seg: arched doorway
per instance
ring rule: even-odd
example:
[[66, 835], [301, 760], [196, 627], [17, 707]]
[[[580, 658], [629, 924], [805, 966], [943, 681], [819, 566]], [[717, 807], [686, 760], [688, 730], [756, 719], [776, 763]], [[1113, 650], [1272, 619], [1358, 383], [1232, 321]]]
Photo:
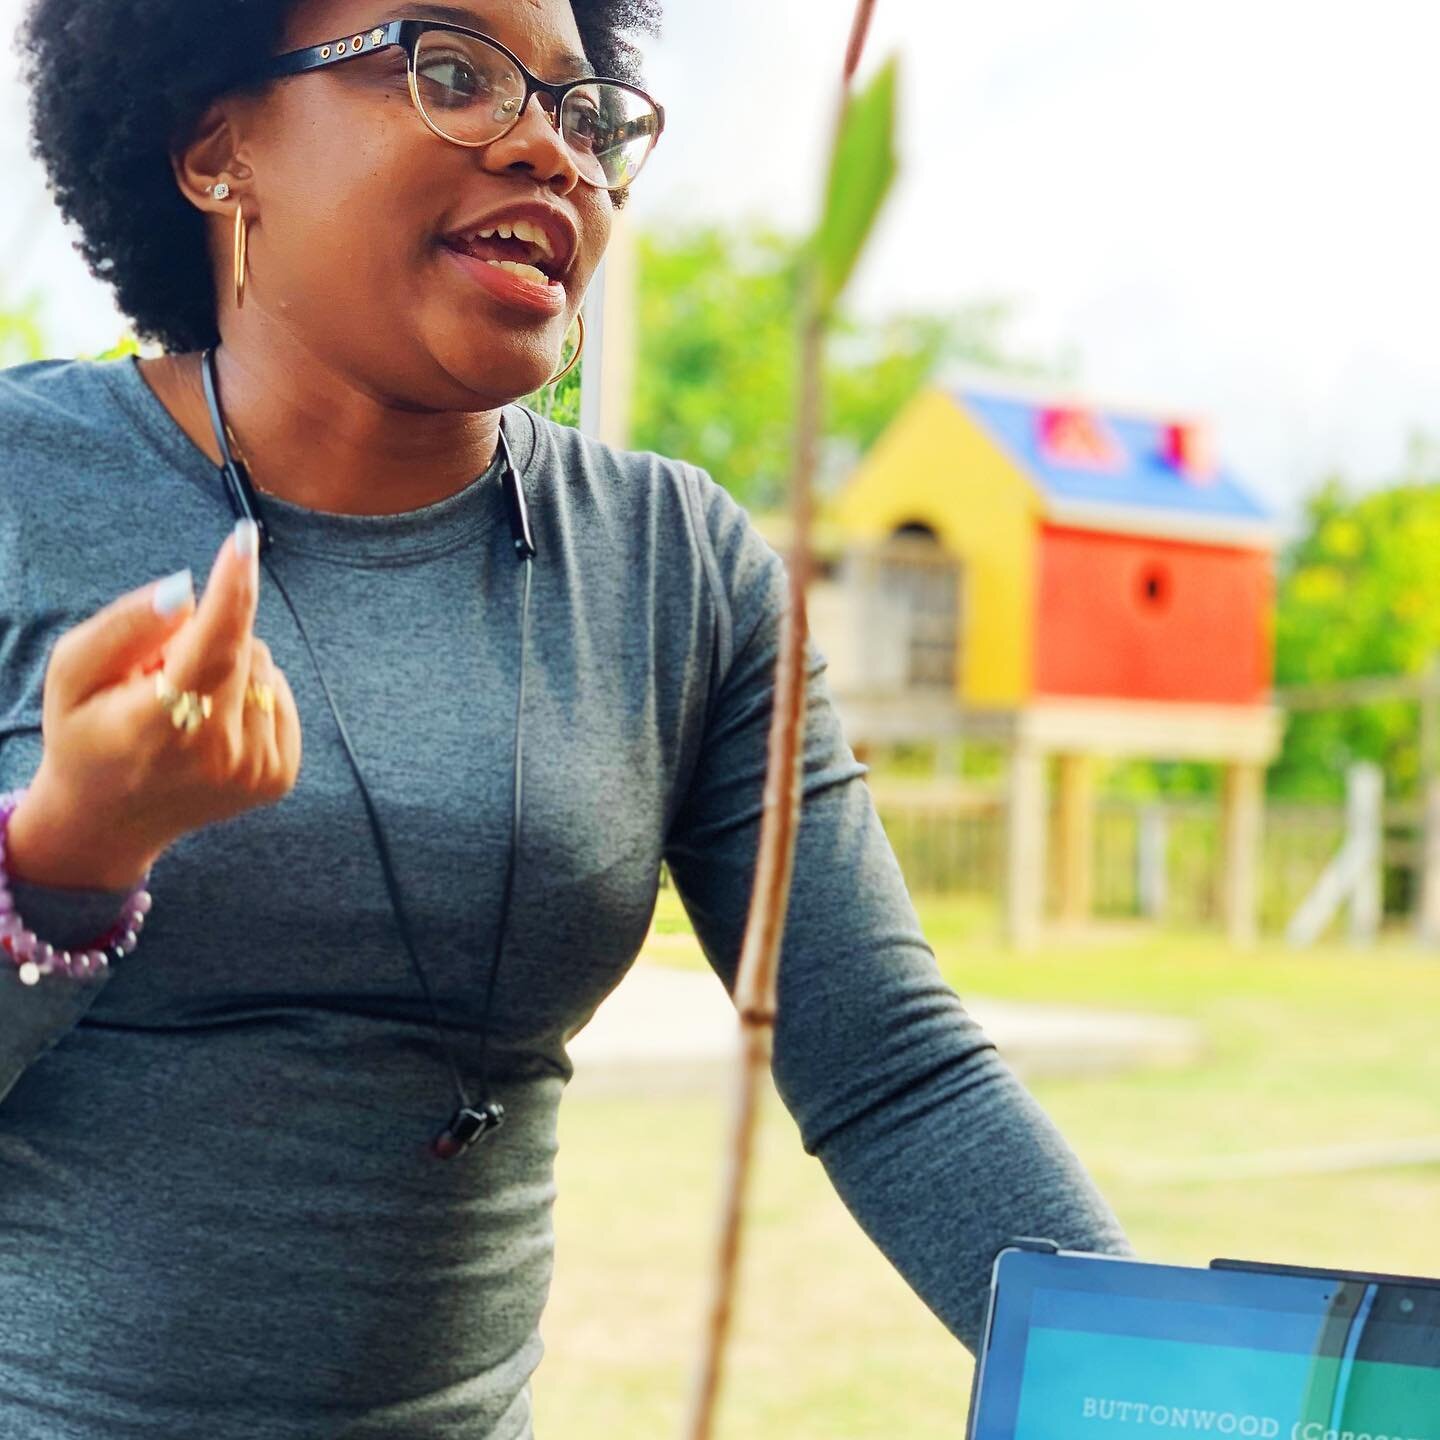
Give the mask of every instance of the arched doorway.
[[899, 526], [874, 553], [876, 586], [903, 616], [904, 635], [894, 638], [904, 648], [899, 667], [904, 690], [953, 695], [961, 665], [960, 640], [962, 633], [962, 564], [943, 547], [932, 528], [918, 521]]

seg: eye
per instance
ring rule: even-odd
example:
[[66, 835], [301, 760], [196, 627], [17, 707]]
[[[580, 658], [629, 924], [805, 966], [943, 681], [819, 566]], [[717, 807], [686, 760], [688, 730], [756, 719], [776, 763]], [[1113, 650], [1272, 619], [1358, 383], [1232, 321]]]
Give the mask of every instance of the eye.
[[443, 106], [463, 106], [485, 100], [492, 92], [492, 77], [474, 65], [469, 57], [459, 52], [427, 53], [416, 69], [417, 82], [423, 87], [426, 99]]
[[588, 86], [569, 93], [564, 106], [564, 125], [567, 138], [574, 147], [593, 153], [609, 141], [612, 127], [607, 116], [608, 100], [605, 87]]
[[595, 150], [604, 130], [604, 123], [600, 112], [588, 99], [572, 103], [569, 110], [567, 135], [572, 142], [591, 150]]

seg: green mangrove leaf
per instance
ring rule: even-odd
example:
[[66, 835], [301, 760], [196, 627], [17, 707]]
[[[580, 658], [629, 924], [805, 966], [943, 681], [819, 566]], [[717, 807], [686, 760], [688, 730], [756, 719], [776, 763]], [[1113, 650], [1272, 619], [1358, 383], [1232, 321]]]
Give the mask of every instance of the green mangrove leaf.
[[894, 141], [898, 58], [892, 55], [869, 84], [849, 97], [831, 163], [824, 216], [815, 240], [820, 305], [825, 314], [832, 310], [847, 285], [898, 170]]

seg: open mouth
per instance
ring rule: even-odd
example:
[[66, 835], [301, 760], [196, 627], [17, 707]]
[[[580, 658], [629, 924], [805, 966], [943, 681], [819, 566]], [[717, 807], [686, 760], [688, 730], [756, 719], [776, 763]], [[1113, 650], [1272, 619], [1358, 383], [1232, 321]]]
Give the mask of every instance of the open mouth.
[[444, 236], [442, 242], [447, 248], [513, 274], [522, 279], [541, 285], [558, 285], [569, 257], [556, 254], [554, 243], [541, 227], [531, 222], [520, 220], [461, 234]]

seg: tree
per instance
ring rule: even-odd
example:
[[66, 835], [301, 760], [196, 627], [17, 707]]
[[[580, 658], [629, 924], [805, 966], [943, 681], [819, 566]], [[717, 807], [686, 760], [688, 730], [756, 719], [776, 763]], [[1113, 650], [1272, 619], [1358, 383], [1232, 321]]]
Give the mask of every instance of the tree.
[[19, 305], [6, 305], [0, 299], [0, 367], [20, 364], [42, 358], [47, 351], [40, 316], [40, 302], [32, 295]]
[[[1366, 676], [1421, 673], [1440, 648], [1440, 497], [1438, 458], [1422, 444], [1415, 445], [1407, 476], [1391, 487], [1356, 497], [1336, 478], [1325, 483], [1307, 502], [1304, 534], [1281, 557], [1276, 636], [1276, 678], [1279, 685]], [[1392, 794], [1415, 794], [1419, 779], [1418, 729], [1415, 703], [1395, 702], [1354, 709], [1298, 713], [1290, 720], [1283, 752], [1273, 773], [1272, 786], [1279, 793], [1330, 798], [1341, 793], [1346, 765], [1367, 758], [1383, 765]]]
[[[554, 422], [574, 427], [580, 424], [581, 381], [586, 361], [583, 357], [557, 384], [545, 386], [522, 399], [521, 403]], [[567, 341], [563, 360], [568, 361], [572, 352]]]
[[[799, 304], [800, 241], [760, 224], [737, 228], [706, 222], [678, 232], [647, 230], [638, 235], [639, 296], [637, 377], [632, 412], [632, 444], [686, 459], [704, 468], [747, 505], [763, 508], [779, 501], [790, 458], [797, 363], [795, 315]], [[1013, 355], [1003, 342], [1009, 309], [991, 300], [936, 314], [897, 314], [876, 322], [842, 314], [834, 332], [827, 371], [825, 430], [831, 446], [857, 455], [869, 447], [905, 402], [939, 369], [958, 360], [1021, 374], [1053, 373], [1054, 369]]]

